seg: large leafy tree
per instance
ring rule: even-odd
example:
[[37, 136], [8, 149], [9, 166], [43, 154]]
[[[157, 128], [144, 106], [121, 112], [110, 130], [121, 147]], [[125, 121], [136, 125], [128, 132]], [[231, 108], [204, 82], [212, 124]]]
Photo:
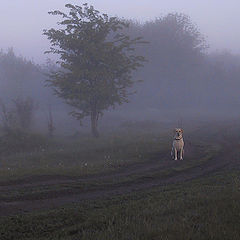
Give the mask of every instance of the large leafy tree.
[[59, 29], [54, 29], [44, 30], [44, 33], [50, 41], [52, 46], [47, 53], [54, 53], [60, 56], [58, 63], [60, 63], [61, 70], [55, 72], [50, 75], [49, 85], [53, 87], [57, 95], [62, 98], [75, 109], [71, 114], [79, 120], [90, 115], [91, 121], [92, 132], [95, 137], [99, 136], [97, 125], [99, 115], [102, 115], [105, 110], [128, 101], [128, 96], [132, 93], [128, 90], [135, 82], [132, 77], [132, 73], [144, 63], [144, 57], [135, 55], [134, 46], [143, 42], [140, 37], [132, 39], [127, 35], [123, 33], [123, 30], [128, 27], [128, 23], [124, 20], [114, 17], [110, 17], [106, 14], [102, 14], [93, 7], [86, 4], [82, 6], [68, 4], [64, 6], [69, 10], [68, 14], [58, 11], [49, 12], [49, 14], [62, 16], [63, 20], [57, 23], [62, 27]]

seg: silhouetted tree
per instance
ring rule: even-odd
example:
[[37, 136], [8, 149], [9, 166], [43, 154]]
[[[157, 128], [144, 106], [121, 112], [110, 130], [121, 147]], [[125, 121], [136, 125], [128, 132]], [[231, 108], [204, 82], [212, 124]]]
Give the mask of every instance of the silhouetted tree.
[[16, 118], [17, 118], [20, 129], [25, 130], [23, 131], [29, 130], [33, 122], [33, 118], [34, 110], [36, 110], [37, 106], [34, 101], [33, 98], [29, 97], [23, 98], [24, 97], [19, 97], [13, 100], [13, 101], [15, 108]]
[[91, 6], [83, 3], [83, 7], [69, 4], [65, 5], [69, 10], [69, 15], [59, 11], [50, 12], [50, 14], [62, 16], [64, 20], [58, 23], [63, 27], [57, 30], [56, 29], [44, 30], [44, 36], [45, 34], [53, 45], [48, 53], [55, 53], [60, 55], [60, 64], [63, 70], [50, 74], [49, 85], [55, 89], [55, 93], [60, 97], [65, 99], [65, 101], [77, 110], [70, 113], [79, 120], [87, 116], [91, 117], [92, 134], [96, 137], [98, 137], [97, 123], [100, 115], [108, 108], [128, 101], [128, 97], [129, 93], [128, 88], [132, 86], [135, 82], [132, 78], [132, 72], [141, 66], [144, 59], [142, 56], [135, 56], [133, 46], [142, 42], [140, 37], [132, 39], [127, 35], [118, 31], [128, 27], [128, 22], [114, 17], [110, 17], [106, 14], [101, 14]]
[[7, 106], [1, 99], [0, 102], [0, 114], [1, 118], [2, 128], [5, 133], [10, 133], [8, 132], [19, 130], [24, 131], [28, 131], [32, 125], [33, 121], [33, 117], [34, 111], [36, 108], [36, 104], [35, 104], [33, 99], [29, 97], [25, 98], [24, 98], [19, 97], [11, 101], [15, 104], [11, 107]]
[[133, 37], [141, 33], [149, 44], [146, 49], [140, 46], [136, 49], [138, 54], [142, 55], [148, 59], [148, 63], [138, 72], [145, 81], [138, 88], [137, 95], [131, 96], [135, 105], [129, 105], [125, 107], [134, 109], [151, 108], [167, 109], [184, 105], [191, 104], [194, 102], [198, 102], [198, 98], [201, 93], [203, 81], [205, 80], [206, 56], [206, 48], [208, 47], [203, 36], [196, 26], [187, 15], [179, 13], [171, 13], [153, 20], [143, 23], [131, 22], [128, 34]]
[[12, 130], [16, 129], [17, 125], [17, 121], [15, 112], [11, 109], [8, 108], [5, 103], [1, 100], [0, 101], [0, 109], [1, 125], [3, 132], [7, 134], [11, 132]]
[[52, 112], [52, 107], [49, 103], [48, 108], [48, 112], [47, 121], [48, 131], [48, 135], [51, 139], [53, 136], [53, 134], [55, 130], [53, 119]]

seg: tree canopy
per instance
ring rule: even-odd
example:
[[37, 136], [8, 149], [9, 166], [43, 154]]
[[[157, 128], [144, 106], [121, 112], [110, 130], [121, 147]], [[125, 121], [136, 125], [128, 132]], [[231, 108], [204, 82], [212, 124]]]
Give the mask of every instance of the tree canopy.
[[60, 58], [58, 62], [61, 66], [61, 70], [50, 74], [49, 85], [53, 87], [56, 94], [76, 109], [71, 114], [79, 120], [87, 116], [91, 116], [92, 130], [94, 136], [98, 136], [97, 127], [98, 116], [105, 110], [128, 101], [128, 97], [130, 93], [129, 89], [135, 82], [132, 77], [132, 73], [140, 67], [144, 61], [144, 57], [136, 55], [134, 45], [144, 43], [140, 37], [131, 39], [128, 35], [124, 34], [122, 30], [130, 25], [125, 20], [114, 17], [110, 17], [106, 14], [102, 14], [93, 7], [86, 4], [82, 6], [68, 4], [64, 6], [70, 10], [68, 14], [58, 11], [49, 12], [49, 14], [62, 16], [63, 20], [58, 23], [61, 27], [60, 29], [54, 29], [44, 30], [44, 33], [50, 41], [52, 46], [47, 53], [59, 54]]

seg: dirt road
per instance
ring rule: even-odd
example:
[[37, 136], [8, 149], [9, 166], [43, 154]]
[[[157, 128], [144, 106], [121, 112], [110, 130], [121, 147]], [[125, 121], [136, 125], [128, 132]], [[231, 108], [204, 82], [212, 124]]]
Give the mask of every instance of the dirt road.
[[[169, 152], [157, 153], [152, 156], [152, 158], [145, 162], [128, 165], [108, 174], [98, 174], [84, 177], [52, 176], [37, 176], [29, 177], [18, 181], [0, 182], [0, 188], [1, 192], [4, 197], [0, 197], [0, 215], [3, 216], [31, 212], [37, 210], [50, 209], [91, 199], [109, 198], [113, 196], [126, 194], [136, 191], [141, 191], [158, 186], [180, 183], [211, 174], [221, 169], [236, 166], [238, 161], [238, 153], [231, 149], [238, 149], [230, 146], [213, 158], [205, 162], [196, 165], [192, 167], [184, 168], [191, 157], [197, 158], [198, 153], [194, 153], [194, 148], [186, 149], [187, 158], [183, 161], [174, 161], [170, 159]], [[157, 175], [158, 172], [182, 166], [183, 170], [174, 171], [169, 174]], [[42, 189], [42, 191], [30, 194], [37, 189]], [[14, 195], [15, 192], [22, 192], [23, 194]]]

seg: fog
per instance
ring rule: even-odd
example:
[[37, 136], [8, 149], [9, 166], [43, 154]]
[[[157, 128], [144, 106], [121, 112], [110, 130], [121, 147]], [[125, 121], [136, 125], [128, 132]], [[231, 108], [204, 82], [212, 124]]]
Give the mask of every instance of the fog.
[[[132, 37], [141, 36], [150, 43], [146, 46], [141, 46], [136, 49], [137, 53], [146, 57], [148, 61], [143, 68], [134, 74], [134, 78], [144, 80], [133, 87], [138, 92], [130, 98], [130, 103], [120, 106], [113, 110], [107, 110], [100, 122], [101, 127], [111, 124], [115, 126], [127, 121], [143, 121], [150, 120], [176, 123], [180, 121], [206, 121], [227, 120], [239, 117], [238, 111], [240, 102], [239, 95], [240, 84], [239, 80], [240, 70], [240, 30], [238, 25], [240, 18], [238, 11], [240, 7], [240, 2], [236, 0], [226, 1], [180, 1], [176, 0], [168, 1], [145, 0], [139, 1], [125, 1], [96, 0], [87, 2], [101, 12], [127, 19], [133, 20], [127, 33]], [[0, 84], [0, 92], [2, 101], [11, 108], [12, 100], [18, 97], [31, 97], [37, 106], [35, 112], [35, 129], [42, 129], [46, 128], [48, 116], [48, 109], [50, 104], [53, 112], [53, 118], [56, 123], [57, 130], [66, 133], [72, 133], [81, 129], [78, 122], [67, 115], [71, 108], [53, 94], [52, 90], [46, 86], [47, 58], [55, 58], [43, 53], [50, 47], [49, 42], [43, 34], [43, 29], [48, 29], [57, 26], [56, 22], [59, 18], [48, 15], [48, 11], [55, 10], [64, 10], [65, 3], [71, 3], [79, 5], [87, 1], [73, 1], [57, 0], [36, 2], [28, 0], [23, 1], [15, 0], [1, 3], [0, 25], [1, 29]], [[204, 43], [208, 48], [202, 47], [187, 33], [178, 38], [174, 32], [178, 25], [173, 16], [181, 16], [190, 16], [190, 21], [200, 33], [198, 37], [206, 39]], [[86, 119], [84, 127], [89, 125]], [[13, 47], [12, 51], [7, 49]]]
[[[200, 30], [207, 39], [211, 50], [220, 49], [227, 49], [239, 53], [240, 31], [238, 25], [240, 18], [238, 11], [240, 6], [240, 2], [236, 0], [224, 1], [211, 0], [211, 1], [204, 0], [202, 1], [179, 0], [159, 1], [155, 0], [129, 1], [93, 0], [87, 2], [102, 12], [108, 13], [109, 15], [123, 17], [129, 19], [135, 19], [140, 21], [153, 20], [157, 17], [173, 12], [184, 13], [190, 16], [193, 22], [197, 24]], [[80, 5], [86, 1], [45, 0], [36, 2], [28, 0], [16, 0], [12, 1], [1, 1], [0, 28], [1, 26], [1, 48], [6, 49], [13, 46], [17, 53], [39, 62], [43, 63], [46, 58], [43, 53], [50, 44], [42, 34], [43, 29], [56, 26], [56, 18], [48, 15], [46, 12], [57, 9], [63, 10], [66, 3], [71, 3]]]

